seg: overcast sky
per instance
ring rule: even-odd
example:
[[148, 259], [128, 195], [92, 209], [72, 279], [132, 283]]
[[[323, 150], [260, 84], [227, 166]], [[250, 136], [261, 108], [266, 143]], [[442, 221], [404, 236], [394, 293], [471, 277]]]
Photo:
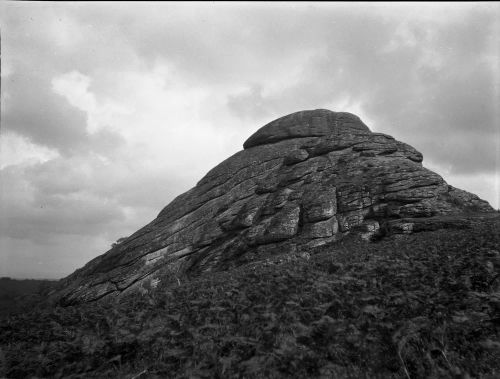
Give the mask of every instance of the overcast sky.
[[105, 252], [116, 239], [127, 236], [153, 219], [173, 198], [191, 188], [211, 168], [242, 148], [245, 139], [267, 122], [294, 111], [320, 108], [357, 113], [373, 131], [386, 133], [413, 146], [424, 154], [424, 165], [440, 174], [452, 185], [474, 192], [499, 208], [500, 146], [500, 52], [500, 3], [407, 4], [315, 3], [87, 3], [1, 2], [0, 21], [2, 42], [0, 162], [1, 176], [0, 252], [0, 275], [22, 278], [59, 278], [67, 275], [94, 257]]

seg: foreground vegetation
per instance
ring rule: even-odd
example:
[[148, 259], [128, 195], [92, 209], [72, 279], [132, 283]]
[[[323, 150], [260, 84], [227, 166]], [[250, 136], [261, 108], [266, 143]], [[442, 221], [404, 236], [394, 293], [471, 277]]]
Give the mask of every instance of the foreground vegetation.
[[46, 306], [33, 311], [12, 316], [0, 324], [0, 377], [17, 378], [31, 377], [204, 378], [303, 378], [310, 377], [333, 378], [433, 378], [495, 378], [500, 376], [500, 277], [500, 222], [499, 218], [482, 222], [468, 230], [443, 230], [389, 238], [368, 244], [351, 239], [295, 256], [285, 254], [227, 272], [205, 275], [189, 282], [180, 281], [173, 286], [160, 286], [147, 294], [126, 296], [119, 304], [102, 302], [64, 308]]

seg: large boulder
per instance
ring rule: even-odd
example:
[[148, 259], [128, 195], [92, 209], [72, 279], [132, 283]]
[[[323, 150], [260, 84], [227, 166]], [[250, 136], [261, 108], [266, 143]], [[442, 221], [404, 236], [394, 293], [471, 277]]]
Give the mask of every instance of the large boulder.
[[56, 297], [63, 304], [85, 302], [118, 295], [126, 291], [180, 275], [189, 276], [209, 271], [226, 269], [274, 253], [306, 251], [312, 247], [339, 240], [348, 234], [355, 234], [366, 240], [388, 233], [406, 233], [441, 227], [435, 216], [494, 211], [489, 204], [476, 196], [448, 185], [442, 177], [422, 166], [422, 154], [410, 146], [384, 134], [374, 133], [354, 114], [326, 110], [314, 110], [294, 113], [274, 121], [261, 128], [244, 143], [244, 149], [221, 163], [205, 175], [194, 188], [179, 196], [163, 209], [154, 220], [62, 281]]

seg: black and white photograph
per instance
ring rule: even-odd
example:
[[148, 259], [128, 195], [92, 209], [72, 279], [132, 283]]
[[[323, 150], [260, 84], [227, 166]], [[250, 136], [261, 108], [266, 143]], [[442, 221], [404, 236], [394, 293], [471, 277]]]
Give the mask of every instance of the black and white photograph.
[[313, 378], [500, 379], [500, 2], [322, 2], [4, 1], [0, 3], [0, 379], [14, 378]]

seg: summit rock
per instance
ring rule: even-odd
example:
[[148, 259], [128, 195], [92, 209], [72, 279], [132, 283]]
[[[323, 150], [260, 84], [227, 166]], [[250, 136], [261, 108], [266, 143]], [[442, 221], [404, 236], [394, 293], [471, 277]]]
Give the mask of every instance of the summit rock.
[[320, 109], [293, 113], [271, 122], [258, 130], [243, 145], [244, 149], [224, 161], [211, 170], [190, 190], [175, 199], [163, 209], [153, 221], [61, 281], [56, 297], [61, 304], [73, 304], [111, 297], [181, 275], [194, 276], [211, 271], [224, 270], [277, 253], [301, 254], [317, 246], [337, 242], [349, 234], [368, 241], [392, 234], [406, 234], [425, 230], [450, 227], [467, 227], [467, 218], [456, 216], [492, 212], [491, 206], [475, 195], [448, 185], [442, 177], [422, 166], [423, 155], [412, 147], [387, 135], [373, 132], [354, 114]]

